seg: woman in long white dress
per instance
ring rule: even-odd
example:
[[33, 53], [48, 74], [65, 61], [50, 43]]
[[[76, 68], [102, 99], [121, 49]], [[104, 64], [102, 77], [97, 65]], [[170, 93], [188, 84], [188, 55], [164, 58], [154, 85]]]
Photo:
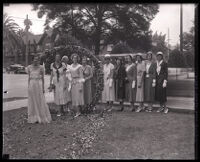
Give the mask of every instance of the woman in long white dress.
[[28, 69], [28, 123], [37, 123], [35, 122], [42, 123], [50, 123], [51, 119], [51, 115], [47, 104], [45, 100], [44, 93], [44, 67], [41, 65], [39, 65], [39, 56], [34, 56], [33, 64], [28, 66], [27, 71]]
[[65, 97], [65, 93], [67, 88], [66, 83], [66, 68], [65, 64], [61, 62], [61, 58], [59, 54], [56, 54], [55, 58], [55, 62], [51, 64], [51, 71], [50, 82], [50, 86], [51, 88], [53, 84], [55, 86], [54, 91], [54, 101], [58, 108], [58, 112], [57, 116], [61, 116], [64, 112], [63, 108], [65, 107], [63, 106], [67, 104], [67, 98]]
[[102, 94], [102, 100], [103, 102], [107, 102], [107, 106], [109, 112], [110, 111], [112, 110], [112, 106], [115, 99], [115, 92], [113, 78], [114, 69], [114, 65], [111, 63], [110, 62], [110, 55], [106, 54], [108, 55], [105, 55], [105, 63], [103, 67], [104, 79], [104, 88]]

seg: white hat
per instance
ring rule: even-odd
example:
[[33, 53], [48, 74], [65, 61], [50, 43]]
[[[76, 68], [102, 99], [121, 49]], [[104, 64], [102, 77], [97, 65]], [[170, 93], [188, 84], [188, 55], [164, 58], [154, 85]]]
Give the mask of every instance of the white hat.
[[107, 58], [111, 57], [110, 54], [105, 54], [106, 59]]
[[158, 51], [156, 55], [159, 56], [157, 55], [162, 55], [163, 57], [163, 54], [160, 50], [159, 53]]

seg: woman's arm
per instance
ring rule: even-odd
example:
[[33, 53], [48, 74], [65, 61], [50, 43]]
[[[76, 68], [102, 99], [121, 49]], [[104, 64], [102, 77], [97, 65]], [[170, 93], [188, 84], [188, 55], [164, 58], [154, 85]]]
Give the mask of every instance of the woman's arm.
[[42, 65], [41, 70], [42, 80], [42, 84], [43, 94], [45, 92], [44, 89], [44, 67]]
[[27, 67], [28, 77], [28, 87], [30, 84], [30, 71], [29, 67]]

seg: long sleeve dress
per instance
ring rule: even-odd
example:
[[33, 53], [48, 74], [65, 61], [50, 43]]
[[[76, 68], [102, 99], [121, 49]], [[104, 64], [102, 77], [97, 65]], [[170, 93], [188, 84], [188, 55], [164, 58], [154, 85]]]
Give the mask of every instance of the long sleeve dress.
[[43, 66], [40, 66], [40, 67], [36, 69], [31, 65], [29, 65], [28, 68], [28, 72], [30, 75], [30, 83], [28, 87], [28, 123], [33, 123], [37, 122], [42, 123], [49, 123], [51, 120], [51, 116], [47, 103], [46, 103], [42, 87], [42, 75], [44, 74], [44, 70]]
[[86, 65], [85, 67], [83, 66], [82, 65], [83, 69], [83, 73], [84, 79], [88, 78], [84, 83], [84, 102], [86, 105], [91, 103], [92, 101], [92, 90], [91, 88], [92, 84], [91, 80], [93, 75], [92, 69], [90, 65]]
[[116, 100], [123, 99], [125, 99], [125, 82], [126, 74], [125, 67], [123, 65], [119, 65], [121, 66], [116, 67], [114, 71], [115, 88], [115, 94], [116, 94], [115, 96]]
[[[137, 72], [136, 65], [133, 63], [130, 65], [127, 64], [126, 67], [126, 74], [128, 81], [126, 89], [127, 87], [127, 95], [128, 101], [132, 103], [133, 102], [135, 102], [136, 98], [136, 86]], [[133, 87], [133, 83], [135, 83], [135, 87]]]
[[82, 79], [84, 78], [83, 75], [83, 70], [82, 65], [78, 64], [75, 66], [73, 66], [73, 63], [70, 67], [70, 70], [72, 78], [71, 97], [72, 95], [72, 105], [75, 106], [80, 106], [84, 105], [84, 91]]
[[54, 94], [54, 101], [56, 105], [63, 105], [67, 104], [67, 99], [65, 95], [66, 95], [65, 89], [64, 89], [66, 85], [66, 77], [65, 75], [66, 67], [64, 63], [61, 63], [59, 67], [56, 67], [55, 63], [52, 63], [51, 66], [51, 70], [53, 73], [53, 84], [55, 85]]
[[151, 102], [155, 101], [155, 87], [152, 87], [153, 80], [157, 79], [156, 78], [156, 64], [153, 62], [146, 62], [145, 67], [146, 67], [145, 70], [144, 78], [145, 82], [144, 87], [144, 101], [147, 102]]
[[[144, 100], [144, 80], [145, 64], [143, 60], [141, 63], [137, 63], [137, 83], [136, 98], [136, 102], [143, 102]], [[139, 88], [138, 86], [140, 83], [141, 87]]]
[[166, 86], [164, 89], [163, 87], [164, 80], [166, 80], [167, 82], [168, 76], [168, 70], [167, 63], [163, 61], [162, 61], [160, 65], [157, 62], [156, 67], [156, 80], [155, 95], [155, 100], [159, 102], [163, 103], [167, 101], [167, 97], [166, 88], [167, 90]]
[[114, 101], [115, 99], [115, 92], [114, 87], [113, 76], [112, 74], [114, 69], [114, 65], [111, 63], [107, 64], [106, 63], [103, 67], [104, 79], [104, 88], [102, 94], [102, 100], [103, 102]]

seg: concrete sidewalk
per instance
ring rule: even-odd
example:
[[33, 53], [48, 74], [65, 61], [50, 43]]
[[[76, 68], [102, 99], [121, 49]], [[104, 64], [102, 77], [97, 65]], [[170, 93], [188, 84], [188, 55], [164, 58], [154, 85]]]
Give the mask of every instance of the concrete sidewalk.
[[[194, 98], [178, 97], [168, 97], [167, 106], [170, 110], [175, 111], [187, 111], [194, 112], [195, 107], [195, 103]], [[14, 109], [18, 109], [23, 107], [27, 107], [28, 99], [24, 99], [22, 100], [18, 100], [14, 101], [6, 102], [3, 103], [3, 111], [13, 110]], [[50, 93], [46, 93], [45, 96], [47, 103], [49, 103], [53, 102], [53, 97]], [[159, 105], [157, 104], [152, 105], [155, 107], [159, 107]], [[117, 102], [113, 103], [117, 106], [118, 104]], [[130, 103], [125, 103], [125, 105], [130, 105]]]

